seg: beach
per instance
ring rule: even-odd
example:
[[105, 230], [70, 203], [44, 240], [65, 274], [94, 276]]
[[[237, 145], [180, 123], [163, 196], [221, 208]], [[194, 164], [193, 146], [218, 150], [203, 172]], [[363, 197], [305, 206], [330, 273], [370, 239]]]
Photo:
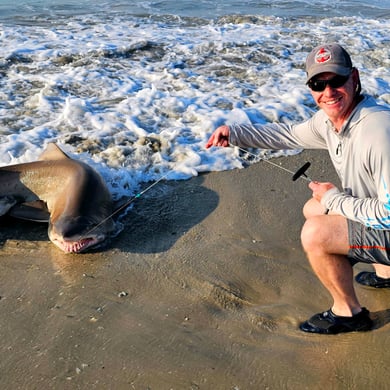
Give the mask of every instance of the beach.
[[[65, 254], [48, 240], [47, 225], [0, 217], [0, 390], [71, 389], [211, 390], [284, 389], [387, 389], [387, 346], [390, 335], [390, 291], [356, 288], [360, 301], [370, 310], [376, 326], [372, 332], [329, 336], [306, 334], [299, 330], [299, 323], [331, 306], [331, 298], [314, 275], [301, 248], [302, 207], [311, 194], [304, 179], [293, 182], [289, 173], [264, 162], [264, 158], [294, 172], [308, 160], [312, 165], [306, 174], [315, 180], [339, 183], [325, 151], [251, 150], [247, 153], [236, 148], [204, 148], [208, 138], [220, 124], [302, 123], [318, 111], [306, 84], [305, 59], [314, 46], [326, 42], [337, 42], [347, 49], [359, 71], [364, 93], [373, 96], [380, 104], [390, 107], [389, 33], [390, 15], [386, 1], [275, 0], [271, 2], [225, 0], [190, 2], [139, 0], [132, 1], [4, 0], [0, 5], [0, 166], [36, 161], [48, 143], [56, 143], [66, 154], [91, 166], [100, 173], [115, 201], [135, 198], [126, 214], [121, 216], [122, 231], [102, 248], [83, 254]], [[356, 273], [370, 266], [355, 265]]]
[[[123, 220], [124, 230], [103, 250], [85, 254], [64, 254], [48, 241], [45, 225], [3, 219], [0, 235], [0, 320], [2, 357], [0, 367], [2, 389], [321, 389], [387, 389], [387, 342], [390, 336], [390, 292], [371, 290], [357, 286], [358, 296], [376, 321], [374, 331], [330, 336], [306, 334], [298, 329], [299, 323], [315, 313], [330, 308], [331, 300], [312, 272], [300, 245], [299, 235], [303, 220], [301, 209], [310, 192], [304, 180], [293, 182], [287, 173], [261, 161], [247, 168], [203, 174], [190, 180], [161, 182], [137, 201]], [[296, 156], [282, 157], [272, 161], [294, 171], [306, 161], [313, 163], [307, 174], [314, 179], [338, 182], [325, 152], [307, 151]], [[356, 272], [369, 267], [358, 264]]]

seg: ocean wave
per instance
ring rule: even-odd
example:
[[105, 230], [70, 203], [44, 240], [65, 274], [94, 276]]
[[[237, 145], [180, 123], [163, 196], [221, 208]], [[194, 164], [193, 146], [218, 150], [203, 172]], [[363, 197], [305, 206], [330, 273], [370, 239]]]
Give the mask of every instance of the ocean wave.
[[49, 25], [2, 25], [0, 31], [1, 46], [0, 57], [0, 161], [2, 165], [35, 159], [46, 142], [57, 142], [65, 146], [68, 151], [93, 164], [103, 173], [118, 195], [128, 187], [135, 188], [143, 181], [155, 180], [167, 172], [172, 172], [168, 179], [185, 179], [205, 171], [239, 168], [247, 164], [233, 149], [209, 151], [203, 147], [213, 128], [230, 120], [259, 122], [278, 121], [289, 123], [305, 120], [313, 114], [315, 107], [305, 83], [304, 59], [313, 46], [325, 41], [338, 41], [347, 48], [361, 73], [363, 89], [384, 104], [390, 105], [390, 54], [389, 35], [390, 21], [356, 17], [318, 18], [311, 17], [298, 19], [251, 15], [234, 15], [208, 20], [196, 18], [179, 19], [117, 16], [112, 15], [96, 17], [86, 16], [66, 17]]

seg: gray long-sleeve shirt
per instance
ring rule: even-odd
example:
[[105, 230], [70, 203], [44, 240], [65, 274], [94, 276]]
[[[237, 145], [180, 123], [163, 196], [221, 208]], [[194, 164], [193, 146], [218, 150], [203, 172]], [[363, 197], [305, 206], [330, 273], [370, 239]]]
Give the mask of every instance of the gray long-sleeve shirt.
[[253, 147], [276, 150], [281, 149], [327, 149], [343, 186], [343, 192], [333, 189], [327, 192], [322, 199], [322, 203], [326, 208], [372, 228], [390, 230], [390, 109], [377, 104], [372, 97], [364, 96], [363, 100], [358, 104], [340, 131], [336, 132], [331, 122], [324, 112], [320, 110], [309, 120], [297, 125], [274, 124], [258, 125], [239, 125], [235, 124], [230, 126], [230, 143], [242, 147]]

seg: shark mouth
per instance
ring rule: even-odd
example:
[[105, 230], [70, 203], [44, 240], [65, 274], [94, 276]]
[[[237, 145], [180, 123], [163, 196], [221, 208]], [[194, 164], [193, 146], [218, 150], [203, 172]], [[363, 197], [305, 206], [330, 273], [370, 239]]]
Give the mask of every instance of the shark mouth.
[[95, 237], [94, 238], [90, 237], [92, 238], [84, 238], [77, 241], [70, 241], [60, 240], [56, 239], [52, 241], [59, 248], [66, 253], [81, 253], [94, 246], [101, 242], [101, 239], [99, 239]]
[[75, 218], [65, 217], [53, 224], [49, 223], [48, 235], [51, 242], [64, 252], [67, 253], [80, 253], [91, 249], [95, 249], [100, 246], [104, 246], [104, 241], [112, 236], [111, 230], [115, 227], [113, 222], [97, 225], [94, 224], [82, 217]]

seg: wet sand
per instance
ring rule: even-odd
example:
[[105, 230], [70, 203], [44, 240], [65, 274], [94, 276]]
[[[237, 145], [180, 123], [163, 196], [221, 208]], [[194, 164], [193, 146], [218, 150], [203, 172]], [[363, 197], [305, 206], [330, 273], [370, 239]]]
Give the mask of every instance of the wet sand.
[[[387, 346], [390, 340], [390, 291], [379, 291], [356, 287], [361, 301], [372, 313], [377, 328], [371, 332], [331, 336], [309, 335], [298, 330], [299, 323], [315, 313], [329, 308], [331, 300], [310, 269], [300, 245], [299, 236], [303, 220], [301, 209], [310, 192], [304, 180], [293, 182], [288, 174], [262, 162], [247, 169], [206, 174], [187, 181], [161, 183], [135, 202], [124, 220], [125, 229], [104, 251], [79, 255], [65, 255], [48, 241], [45, 225], [2, 219], [0, 237], [0, 328], [1, 336], [0, 389], [262, 389], [387, 389], [388, 357]], [[272, 160], [294, 171], [307, 160], [313, 162], [308, 175], [317, 180], [336, 179], [325, 152], [305, 152], [297, 156]], [[370, 267], [357, 265], [356, 272]]]

